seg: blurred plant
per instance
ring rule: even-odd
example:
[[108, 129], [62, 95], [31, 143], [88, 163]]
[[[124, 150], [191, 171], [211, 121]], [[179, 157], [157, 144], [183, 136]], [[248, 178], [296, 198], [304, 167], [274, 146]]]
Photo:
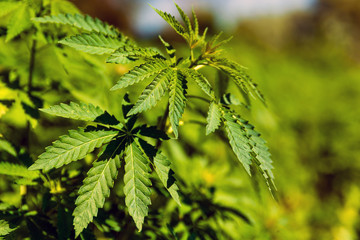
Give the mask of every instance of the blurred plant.
[[[228, 236], [225, 232], [218, 229], [218, 219], [227, 219], [231, 214], [249, 223], [249, 219], [240, 211], [214, 202], [211, 187], [204, 192], [194, 187], [187, 186], [185, 181], [178, 179], [183, 188], [180, 194], [171, 167], [171, 162], [160, 150], [163, 141], [170, 139], [166, 133], [173, 133], [175, 138], [179, 138], [179, 128], [188, 98], [188, 83], [195, 82], [206, 96], [192, 96], [210, 104], [206, 119], [206, 135], [214, 132], [223, 124], [230, 145], [238, 159], [249, 175], [258, 171], [262, 174], [271, 192], [275, 191], [272, 162], [265, 142], [251, 124], [230, 108], [230, 104], [241, 105], [230, 93], [216, 94], [208, 80], [199, 70], [208, 66], [225, 73], [238, 86], [242, 93], [257, 97], [264, 102], [263, 97], [242, 66], [223, 56], [220, 47], [230, 39], [219, 41], [221, 33], [206, 41], [206, 30], [200, 35], [197, 17], [193, 11], [193, 21], [176, 5], [185, 25], [180, 24], [173, 16], [160, 10], [154, 9], [180, 35], [185, 39], [189, 47], [189, 57], [177, 58], [175, 48], [160, 37], [168, 56], [163, 55], [158, 49], [141, 47], [113, 27], [95, 18], [85, 15], [56, 12], [56, 3], [61, 2], [64, 12], [74, 7], [66, 1], [33, 1], [3, 2], [2, 15], [15, 11], [6, 26], [7, 31], [5, 41], [10, 41], [28, 28], [34, 29], [23, 34], [32, 39], [27, 84], [23, 85], [10, 78], [10, 72], [4, 79], [3, 89], [10, 97], [13, 91], [12, 87], [16, 82], [18, 91], [24, 91], [31, 104], [21, 103], [27, 116], [39, 118], [38, 108], [43, 106], [42, 94], [49, 83], [40, 81], [37, 90], [33, 85], [33, 75], [35, 71], [35, 56], [39, 51], [36, 42], [42, 39], [46, 47], [60, 38], [68, 36], [58, 42], [83, 52], [98, 55], [110, 54], [106, 62], [121, 64], [140, 63], [122, 76], [110, 90], [122, 89], [148, 79], [151, 80], [134, 104], [130, 103], [129, 95], [126, 94], [121, 104], [123, 121], [90, 103], [63, 103], [40, 110], [49, 114], [75, 120], [85, 121], [89, 124], [76, 130], [70, 130], [68, 135], [62, 136], [50, 146], [33, 163], [29, 146], [23, 152], [21, 142], [19, 149], [3, 138], [0, 147], [7, 152], [7, 159], [18, 158], [26, 167], [6, 161], [1, 163], [0, 173], [16, 177], [16, 182], [22, 186], [31, 186], [35, 192], [28, 194], [26, 188], [20, 187], [22, 202], [19, 208], [4, 204], [0, 224], [0, 235], [27, 236], [27, 231], [32, 238], [67, 239], [71, 237], [89, 239], [96, 231], [88, 226], [92, 221], [103, 235], [128, 237], [137, 236], [157, 238], [217, 239], [219, 235]], [[148, 223], [143, 220], [149, 213], [149, 206], [152, 202], [151, 185], [159, 196], [166, 195], [162, 189], [166, 189], [176, 203], [189, 205], [189, 209], [174, 216], [166, 228], [157, 228], [158, 223], [175, 208], [166, 199], [166, 208], [160, 204], [155, 212], [150, 212]], [[167, 92], [169, 97], [165, 110], [158, 118], [157, 126], [136, 125], [139, 114], [153, 108]], [[119, 172], [123, 173], [123, 192], [115, 188], [116, 200], [110, 193]], [[69, 50], [59, 44], [63, 66], [72, 59], [67, 54]], [[74, 29], [68, 29], [62, 33], [54, 23], [75, 28], [76, 35], [71, 35]], [[126, 215], [131, 215], [140, 233], [136, 234]], [[81, 172], [88, 168], [89, 162], [93, 162], [81, 185]], [[60, 80], [59, 84], [73, 92], [74, 86]], [[83, 94], [105, 94], [96, 89]], [[39, 104], [32, 98], [36, 92], [39, 96]], [[85, 99], [81, 93], [75, 92], [75, 97]], [[95, 62], [84, 54], [84, 61]], [[163, 184], [162, 188], [157, 185], [156, 178]], [[8, 111], [4, 100], [2, 110]], [[53, 77], [44, 71], [45, 78]], [[60, 168], [71, 163], [71, 168]], [[27, 157], [20, 159], [20, 152]], [[75, 66], [70, 63], [69, 71]], [[110, 195], [111, 201], [104, 202]], [[18, 71], [13, 65], [11, 71]], [[85, 158], [85, 164], [78, 163]], [[153, 179], [153, 171], [158, 176]], [[106, 213], [114, 213], [105, 218]], [[71, 221], [75, 227], [72, 232]], [[22, 43], [22, 37], [16, 41]], [[52, 61], [43, 63], [51, 65]], [[182, 223], [183, 228], [176, 223]]]

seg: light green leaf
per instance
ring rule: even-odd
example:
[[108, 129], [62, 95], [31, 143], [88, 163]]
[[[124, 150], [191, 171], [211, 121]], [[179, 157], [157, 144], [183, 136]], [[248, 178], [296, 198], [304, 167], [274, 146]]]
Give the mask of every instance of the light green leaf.
[[15, 228], [10, 228], [10, 226], [8, 222], [4, 220], [0, 220], [0, 236], [5, 236], [12, 232], [13, 231], [17, 229]]
[[173, 71], [170, 84], [169, 87], [170, 88], [169, 93], [169, 117], [171, 126], [174, 132], [175, 137], [177, 138], [178, 136], [178, 130], [179, 122], [181, 118], [185, 108], [186, 104], [186, 96], [187, 83], [185, 77], [179, 72], [181, 71]]
[[22, 177], [31, 179], [35, 179], [39, 177], [39, 172], [37, 171], [32, 171], [28, 170], [26, 166], [11, 163], [7, 162], [0, 162], [0, 174], [4, 174], [5, 175]]
[[149, 62], [145, 63], [139, 66], [135, 67], [127, 73], [123, 75], [120, 79], [110, 90], [114, 90], [121, 89], [139, 82], [144, 80], [157, 74], [164, 70], [164, 69], [169, 67], [166, 61], [162, 60], [158, 59], [160, 60], [156, 60]]
[[8, 14], [14, 10], [18, 7], [20, 3], [19, 2], [15, 2], [3, 1], [4, 2], [0, 2], [0, 17], [2, 17]]
[[175, 179], [172, 175], [174, 174], [170, 167], [171, 163], [168, 158], [164, 155], [158, 152], [154, 158], [154, 160], [155, 170], [157, 174], [164, 186], [168, 191], [177, 204], [181, 205], [181, 204], [178, 192], [179, 188], [178, 187], [175, 183]]
[[234, 152], [238, 159], [244, 167], [248, 174], [251, 175], [250, 168], [252, 156], [251, 154], [252, 150], [251, 148], [250, 141], [245, 130], [243, 126], [238, 123], [236, 116], [226, 109], [222, 109], [224, 121], [225, 129], [229, 138], [229, 142]]
[[133, 142], [129, 144], [126, 150], [126, 154], [125, 161], [126, 162], [124, 179], [125, 187], [124, 185], [125, 201], [126, 205], [129, 209], [129, 213], [132, 217], [139, 231], [141, 231], [145, 216], [149, 215], [148, 214], [148, 207], [151, 203], [150, 197], [151, 193], [150, 169], [148, 160], [144, 156], [137, 142], [133, 141]]
[[197, 37], [199, 33], [199, 25], [197, 17], [195, 13], [194, 9], [192, 9], [192, 13], [194, 25], [194, 36]]
[[72, 36], [59, 41], [59, 43], [72, 47], [78, 50], [92, 54], [97, 54], [99, 55], [113, 53], [117, 49], [125, 45], [127, 43], [121, 39], [117, 38], [96, 33], [85, 33], [73, 36]]
[[129, 111], [128, 116], [139, 113], [143, 111], [145, 111], [151, 108], [157, 104], [157, 103], [165, 93], [167, 89], [169, 83], [169, 79], [170, 75], [173, 72], [170, 70], [164, 70], [156, 76], [152, 82], [148, 85], [138, 99], [133, 108]]
[[120, 166], [120, 160], [118, 156], [104, 161], [94, 162], [93, 167], [88, 171], [87, 176], [84, 180], [82, 185], [78, 193], [79, 195], [75, 203], [76, 207], [73, 213], [74, 218], [75, 236], [76, 237], [86, 228], [89, 223], [93, 221], [93, 217], [96, 217], [98, 212], [98, 208], [102, 208], [104, 206], [105, 200], [110, 194], [110, 190], [114, 184], [114, 180], [117, 178], [118, 170]]
[[77, 160], [84, 158], [87, 154], [91, 152], [96, 148], [98, 148], [104, 144], [109, 142], [120, 132], [116, 131], [105, 130], [93, 131], [87, 131], [81, 128], [77, 130], [70, 130], [68, 135], [61, 136], [57, 141], [53, 142], [53, 145], [46, 148], [44, 153], [41, 154], [35, 162], [29, 169], [34, 170], [43, 169], [41, 170], [47, 171], [53, 168], [58, 168]]
[[96, 18], [93, 18], [87, 15], [73, 14], [59, 14], [59, 15], [40, 17], [33, 19], [34, 21], [42, 23], [52, 23], [65, 24], [69, 25], [91, 32], [95, 32], [100, 33], [104, 35], [115, 37], [118, 37], [119, 33], [114, 27], [107, 24]]
[[189, 82], [190, 79], [195, 81], [205, 94], [206, 94], [213, 99], [215, 98], [215, 94], [212, 88], [212, 87], [204, 75], [197, 71], [193, 69], [181, 69], [182, 73], [185, 75]]
[[221, 110], [217, 103], [213, 102], [211, 102], [208, 113], [207, 119], [207, 123], [208, 123], [206, 127], [206, 135], [208, 135], [213, 132], [217, 129], [219, 128], [221, 121]]
[[170, 14], [167, 13], [157, 9], [153, 7], [152, 7], [171, 27], [179, 34], [185, 37], [187, 36], [187, 34], [184, 28], [175, 18], [175, 17]]
[[0, 139], [0, 150], [2, 150], [8, 152], [10, 154], [15, 157], [17, 156], [17, 152], [14, 146], [9, 142], [3, 139]]
[[160, 36], [159, 37], [159, 38], [165, 47], [166, 49], [166, 51], [170, 58], [170, 61], [174, 64], [176, 64], [176, 50], [172, 45], [167, 42]]
[[30, 13], [29, 6], [25, 3], [23, 3], [16, 9], [9, 21], [9, 23], [7, 27], [7, 31], [6, 42], [10, 41], [12, 39], [31, 26]]
[[118, 49], [113, 53], [111, 55], [106, 61], [109, 63], [126, 63], [137, 60], [142, 59], [163, 58], [159, 52], [151, 48], [142, 48], [134, 46], [128, 45], [124, 45], [126, 46], [121, 47]]
[[192, 33], [192, 28], [191, 23], [189, 18], [179, 6], [175, 3], [177, 9], [179, 13], [185, 24], [185, 31], [190, 35], [192, 35], [193, 31]]

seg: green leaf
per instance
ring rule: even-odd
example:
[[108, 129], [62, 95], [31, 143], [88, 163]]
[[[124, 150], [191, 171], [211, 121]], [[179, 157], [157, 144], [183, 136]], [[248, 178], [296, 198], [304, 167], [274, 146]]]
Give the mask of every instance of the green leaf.
[[9, 142], [3, 139], [0, 139], [0, 150], [2, 150], [8, 152], [10, 154], [15, 157], [17, 156], [17, 152], [14, 146]]
[[174, 172], [172, 171], [170, 167], [171, 163], [168, 158], [164, 155], [160, 153], [158, 153], [154, 158], [154, 160], [155, 170], [157, 174], [164, 186], [168, 191], [177, 204], [181, 205], [179, 196], [178, 192], [179, 188], [178, 187], [175, 183], [175, 179], [173, 176]]
[[142, 48], [134, 46], [130, 46], [124, 45], [126, 46], [121, 47], [118, 49], [113, 53], [111, 55], [106, 61], [109, 63], [121, 63], [121, 64], [142, 59], [162, 58], [164, 59], [159, 52], [151, 48]]
[[22, 177], [31, 179], [35, 179], [39, 177], [39, 172], [37, 171], [32, 171], [28, 170], [25, 166], [20, 165], [7, 162], [0, 162], [0, 174], [4, 174], [5, 175]]
[[137, 142], [133, 140], [133, 142], [129, 144], [126, 150], [126, 154], [125, 161], [126, 162], [124, 179], [125, 187], [124, 185], [125, 201], [126, 205], [129, 209], [129, 213], [132, 217], [139, 231], [141, 231], [145, 216], [149, 215], [148, 214], [148, 207], [151, 203], [150, 197], [151, 193], [150, 169], [148, 160], [144, 156]]
[[217, 129], [219, 128], [221, 121], [221, 110], [217, 103], [215, 102], [211, 102], [208, 113], [207, 119], [207, 123], [208, 123], [206, 127], [206, 135], [208, 135], [213, 132]]
[[179, 6], [175, 3], [175, 5], [179, 13], [185, 24], [185, 28], [186, 32], [190, 35], [192, 35], [193, 31], [192, 33], [192, 28], [191, 23], [189, 18]]
[[151, 6], [170, 26], [179, 34], [182, 36], [186, 37], [186, 31], [184, 27], [175, 19], [175, 17], [170, 14], [167, 13], [159, 10]]
[[97, 54], [99, 55], [113, 53], [117, 49], [125, 45], [127, 43], [123, 39], [119, 39], [114, 37], [104, 35], [96, 33], [85, 33], [73, 36], [72, 36], [59, 41], [59, 43], [72, 47], [78, 50], [92, 54]]
[[185, 108], [186, 104], [186, 96], [187, 83], [185, 77], [179, 72], [181, 71], [173, 71], [172, 77], [171, 80], [169, 87], [170, 88], [169, 93], [169, 115], [171, 126], [174, 132], [175, 137], [177, 138], [178, 136], [178, 131], [179, 121], [181, 118]]
[[115, 90], [127, 87], [127, 86], [132, 85], [139, 82], [144, 80], [157, 74], [164, 70], [166, 68], [168, 68], [168, 63], [164, 60], [156, 60], [142, 64], [139, 66], [135, 67], [127, 73], [123, 75], [120, 79], [110, 90]]
[[96, 148], [98, 148], [104, 144], [109, 142], [120, 132], [116, 131], [105, 130], [93, 131], [87, 131], [81, 128], [77, 130], [70, 130], [68, 135], [61, 136], [57, 141], [53, 142], [53, 145], [46, 148], [44, 153], [42, 153], [32, 166], [30, 166], [29, 170], [36, 170], [41, 169], [47, 171], [53, 168], [58, 168], [77, 160], [84, 158], [87, 154], [91, 152]]
[[65, 118], [68, 118], [76, 120], [89, 121], [97, 122], [114, 125], [120, 123], [116, 119], [105, 111], [91, 104], [81, 103], [79, 104], [72, 102], [69, 104], [60, 103], [60, 105], [54, 105], [49, 108], [45, 109], [39, 109], [43, 112], [53, 115]]
[[8, 14], [14, 10], [18, 7], [20, 3], [19, 2], [15, 2], [3, 1], [5, 2], [0, 2], [0, 17], [2, 17]]
[[159, 38], [165, 47], [166, 49], [166, 51], [170, 58], [171, 63], [176, 64], [176, 57], [175, 52], [176, 54], [176, 49], [170, 44], [164, 40], [160, 35]]
[[12, 232], [13, 231], [17, 229], [15, 228], [11, 228], [8, 222], [4, 220], [0, 220], [0, 236], [5, 236]]
[[57, 15], [49, 16], [34, 18], [33, 20], [37, 22], [44, 23], [52, 23], [65, 24], [69, 25], [91, 32], [95, 32], [114, 37], [118, 37], [119, 33], [114, 27], [107, 24], [96, 18], [93, 18], [87, 15], [73, 14], [61, 14]]
[[12, 39], [31, 26], [30, 13], [29, 6], [25, 3], [23, 3], [16, 9], [9, 21], [9, 23], [7, 27], [7, 31], [6, 42], [10, 41]]
[[192, 13], [194, 25], [194, 36], [197, 37], [199, 33], [199, 25], [197, 17], [195, 13], [194, 9], [192, 9]]
[[93, 221], [93, 217], [96, 217], [98, 212], [98, 208], [102, 208], [104, 206], [105, 200], [110, 194], [110, 190], [113, 186], [118, 173], [118, 169], [120, 166], [120, 160], [118, 156], [104, 161], [95, 162], [92, 168], [88, 171], [87, 176], [84, 180], [82, 185], [78, 193], [79, 195], [75, 203], [76, 207], [73, 213], [74, 218], [75, 236], [76, 237], [86, 228], [89, 223]]
[[164, 70], [156, 76], [152, 82], [148, 85], [138, 99], [133, 108], [129, 111], [128, 116], [139, 113], [143, 111], [145, 111], [151, 108], [157, 104], [157, 103], [165, 93], [167, 89], [169, 83], [169, 79], [170, 75], [173, 72], [170, 70]]
[[251, 148], [250, 141], [248, 138], [247, 132], [245, 131], [244, 127], [240, 125], [237, 121], [237, 117], [229, 111], [225, 109], [222, 109], [224, 121], [225, 129], [229, 138], [229, 142], [234, 152], [238, 159], [244, 167], [248, 174], [251, 176], [250, 168], [252, 156], [251, 154], [252, 150]]
[[215, 98], [215, 94], [212, 88], [212, 87], [204, 75], [197, 71], [193, 69], [181, 69], [182, 73], [185, 75], [189, 82], [190, 79], [195, 81], [204, 93], [206, 94], [213, 99]]

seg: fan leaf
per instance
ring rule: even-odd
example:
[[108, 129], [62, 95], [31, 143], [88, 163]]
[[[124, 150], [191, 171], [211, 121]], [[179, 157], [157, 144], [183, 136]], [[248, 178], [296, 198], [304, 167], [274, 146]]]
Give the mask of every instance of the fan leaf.
[[39, 172], [35, 171], [31, 171], [29, 170], [24, 166], [7, 162], [0, 162], [0, 174], [4, 174], [5, 175], [22, 177], [31, 179], [35, 179], [39, 177]]
[[221, 110], [218, 105], [214, 102], [211, 102], [208, 113], [207, 120], [206, 131], [206, 135], [208, 135], [213, 132], [217, 129], [219, 128], [221, 121]]

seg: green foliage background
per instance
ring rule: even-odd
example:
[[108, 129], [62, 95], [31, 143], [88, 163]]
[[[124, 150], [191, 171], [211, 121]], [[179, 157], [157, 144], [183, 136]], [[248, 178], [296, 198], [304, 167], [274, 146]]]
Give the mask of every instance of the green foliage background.
[[[327, 35], [328, 31], [321, 26], [314, 27], [316, 33], [311, 37], [299, 40], [296, 33], [288, 29], [289, 40], [285, 43], [274, 40], [264, 41], [261, 34], [266, 34], [268, 20], [244, 24], [225, 47], [228, 57], [249, 68], [250, 75], [256, 80], [265, 96], [269, 107], [265, 107], [258, 101], [252, 101], [251, 111], [242, 105], [236, 106], [263, 134], [268, 143], [274, 160], [276, 183], [278, 191], [278, 203], [274, 200], [259, 177], [257, 182], [249, 178], [225, 142], [217, 135], [205, 136], [205, 128], [199, 121], [205, 122], [200, 113], [185, 111], [181, 128], [181, 142], [170, 140], [163, 144], [162, 149], [172, 162], [172, 168], [181, 181], [180, 188], [184, 195], [182, 207], [177, 208], [174, 201], [166, 200], [162, 191], [152, 202], [150, 217], [141, 233], [136, 232], [134, 224], [129, 226], [115, 220], [119, 218], [129, 221], [124, 215], [122, 186], [114, 186], [114, 195], [105, 204], [105, 211], [117, 209], [120, 215], [105, 220], [104, 212], [100, 212], [97, 223], [91, 226], [97, 236], [111, 237], [115, 232], [125, 239], [162, 237], [166, 239], [177, 236], [181, 239], [193, 239], [202, 235], [201, 229], [208, 232], [215, 231], [220, 239], [257, 239], [261, 240], [316, 239], [352, 240], [360, 237], [360, 188], [359, 184], [360, 156], [360, 108], [359, 59], [350, 51], [351, 43], [334, 38], [342, 33], [343, 22], [333, 16], [323, 13], [323, 21], [331, 19], [338, 24], [337, 33]], [[59, 49], [48, 44], [45, 38], [37, 43], [41, 50], [38, 54], [33, 79], [34, 86], [39, 86], [38, 97], [44, 99], [43, 106], [48, 107], [60, 102], [81, 101], [99, 106], [117, 116], [121, 116], [121, 101], [125, 91], [118, 93], [108, 91], [124, 72], [128, 71], [128, 66], [104, 64], [105, 58], [86, 54], [67, 48]], [[34, 158], [41, 154], [45, 147], [72, 128], [79, 126], [78, 122], [50, 117], [42, 113], [27, 114], [23, 102], [35, 110], [37, 103], [20, 90], [6, 88], [1, 82], [0, 89], [0, 134], [0, 157], [18, 163], [19, 159], [26, 164], [28, 152]], [[32, 190], [31, 183], [34, 176], [20, 176], [23, 182], [17, 182], [18, 177], [0, 175], [0, 216], [4, 213], [7, 204], [20, 208], [25, 200], [35, 203], [27, 207], [39, 211], [35, 206], [42, 201], [41, 212], [52, 208], [65, 189], [71, 187], [72, 182], [60, 176], [65, 172], [59, 172], [49, 189], [54, 192], [37, 193]], [[28, 79], [29, 59], [31, 39], [31, 29], [20, 36], [22, 41], [6, 41], [6, 34], [0, 37], [0, 72], [2, 78], [18, 79], [21, 85], [26, 85]], [[82, 163], [74, 163], [66, 173], [69, 179], [83, 179], [95, 155], [88, 155]], [[68, 232], [71, 222], [68, 210], [59, 207], [55, 211], [67, 220], [62, 228], [53, 221], [49, 231]], [[63, 1], [53, 1], [53, 11], [76, 10]], [[131, 100], [135, 100], [145, 86], [144, 82], [140, 87], [128, 89]], [[157, 123], [157, 116], [149, 112], [142, 116], [144, 122]], [[27, 225], [31, 226], [31, 221], [44, 219], [30, 211], [27, 216]], [[192, 99], [187, 103], [189, 108], [199, 106], [202, 100]], [[14, 147], [8, 145], [4, 140], [4, 136], [11, 136], [10, 140]], [[50, 193], [55, 197], [44, 205], [44, 200]], [[27, 194], [19, 194], [23, 185], [27, 185]], [[154, 111], [165, 109], [164, 103], [155, 107]], [[0, 229], [7, 229], [6, 223], [0, 220]], [[236, 92], [236, 97], [246, 103], [241, 94]], [[29, 235], [24, 231], [19, 238]], [[230, 82], [229, 89], [236, 89]], [[12, 107], [7, 108], [9, 99]], [[6, 17], [1, 24], [5, 25]], [[347, 39], [352, 36], [351, 30]]]

